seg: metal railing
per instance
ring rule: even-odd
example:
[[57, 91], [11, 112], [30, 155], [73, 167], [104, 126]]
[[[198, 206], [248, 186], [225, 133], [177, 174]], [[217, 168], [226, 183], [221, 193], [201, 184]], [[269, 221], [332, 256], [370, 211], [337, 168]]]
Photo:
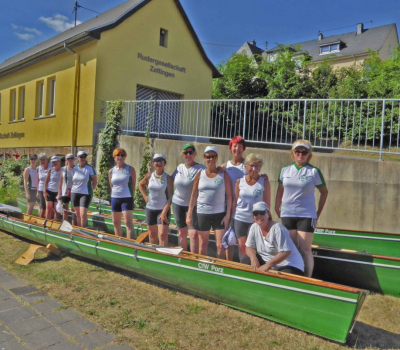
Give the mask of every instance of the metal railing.
[[383, 154], [399, 154], [400, 116], [400, 100], [390, 99], [377, 99], [365, 100], [361, 99], [323, 100], [312, 99], [302, 100], [258, 100], [170, 100], [124, 101], [125, 114], [122, 126], [123, 133], [144, 135], [148, 124], [152, 137], [171, 138], [190, 140], [228, 140], [237, 135], [241, 135], [248, 141], [268, 144], [291, 145], [296, 139], [309, 139], [316, 148], [332, 150], [346, 150], [379, 153], [381, 159]]

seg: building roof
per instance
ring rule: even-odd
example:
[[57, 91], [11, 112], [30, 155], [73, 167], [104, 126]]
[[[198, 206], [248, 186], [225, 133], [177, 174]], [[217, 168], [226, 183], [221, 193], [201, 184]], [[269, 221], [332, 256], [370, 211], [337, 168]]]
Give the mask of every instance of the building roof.
[[238, 51], [238, 52], [242, 53], [241, 52], [245, 51], [248, 56], [255, 55], [261, 55], [263, 52], [263, 50], [256, 46], [256, 42], [254, 41], [250, 41], [252, 42], [245, 42]]
[[[325, 37], [321, 40], [316, 39], [288, 45], [285, 46], [295, 49], [297, 51], [299, 46], [301, 52], [308, 52], [314, 62], [322, 61], [327, 55], [320, 55], [320, 46], [326, 45], [332, 43], [341, 42], [341, 47], [340, 52], [331, 53], [327, 56], [331, 58], [337, 58], [363, 54], [367, 53], [367, 47], [374, 51], [379, 51], [382, 47], [393, 28], [397, 31], [396, 24], [389, 24], [387, 25], [365, 29], [364, 29], [362, 33], [357, 35], [357, 31], [329, 36]], [[277, 46], [273, 48], [265, 50], [262, 54], [263, 56], [274, 53], [282, 49], [282, 46]]]
[[[129, 0], [91, 19], [65, 31], [41, 43], [6, 60], [0, 64], [0, 77], [11, 73], [18, 70], [55, 55], [65, 52], [64, 43], [68, 45], [68, 47], [73, 48], [93, 40], [100, 39], [101, 32], [111, 29], [117, 26], [147, 4], [153, 0]], [[203, 58], [212, 71], [214, 78], [222, 76], [208, 57], [197, 36], [179, 0], [174, 1], [186, 24]]]

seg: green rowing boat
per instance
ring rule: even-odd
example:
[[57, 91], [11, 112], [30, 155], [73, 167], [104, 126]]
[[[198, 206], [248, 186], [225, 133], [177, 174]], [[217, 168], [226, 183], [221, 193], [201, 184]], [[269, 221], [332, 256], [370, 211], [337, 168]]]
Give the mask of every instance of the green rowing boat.
[[[251, 270], [248, 266], [184, 252], [175, 255], [161, 252], [151, 246], [138, 244], [131, 240], [125, 239], [81, 229], [76, 232], [65, 232], [60, 230], [60, 223], [47, 221], [29, 216], [20, 219], [5, 215], [0, 215], [0, 229], [41, 244], [52, 244], [64, 251], [134, 272], [186, 292], [259, 316], [339, 342], [345, 342], [366, 296], [366, 291], [288, 274], [271, 272], [263, 273]], [[117, 241], [110, 241], [107, 237], [113, 237]]]

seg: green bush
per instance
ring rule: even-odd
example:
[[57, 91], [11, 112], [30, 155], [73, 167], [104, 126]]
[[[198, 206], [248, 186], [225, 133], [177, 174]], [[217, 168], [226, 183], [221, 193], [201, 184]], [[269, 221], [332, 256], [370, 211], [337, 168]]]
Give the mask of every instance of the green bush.
[[17, 204], [17, 198], [22, 195], [23, 181], [23, 174], [24, 170], [29, 164], [27, 160], [22, 158], [17, 154], [13, 155], [14, 156], [8, 155], [6, 156], [6, 160], [0, 162], [0, 203], [9, 204]]

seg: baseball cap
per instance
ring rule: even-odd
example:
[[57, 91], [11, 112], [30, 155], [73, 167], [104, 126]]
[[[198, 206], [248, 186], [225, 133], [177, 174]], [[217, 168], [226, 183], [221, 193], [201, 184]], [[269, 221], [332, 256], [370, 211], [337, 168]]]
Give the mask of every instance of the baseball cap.
[[30, 155], [29, 159], [32, 160], [37, 160], [38, 158], [39, 157], [35, 154], [31, 154], [33, 155]]
[[304, 147], [309, 150], [310, 149], [310, 145], [309, 144], [304, 142], [299, 141], [295, 143], [293, 147], [293, 149], [295, 149], [299, 147]]
[[182, 149], [185, 150], [188, 148], [193, 148], [193, 150], [195, 150], [195, 146], [194, 145], [190, 143], [185, 143], [187, 144], [184, 144]]
[[80, 151], [77, 153], [77, 157], [82, 156], [87, 156], [87, 153], [84, 151]]
[[75, 158], [73, 154], [71, 153], [67, 154], [65, 157], [66, 159], [71, 158]]
[[153, 162], [154, 161], [158, 159], [164, 159], [162, 160], [166, 161], [166, 156], [163, 154], [154, 154], [153, 158]]
[[57, 156], [52, 156], [51, 158], [51, 162], [61, 161], [59, 160], [61, 159]]
[[267, 211], [269, 212], [270, 210], [267, 204], [266, 203], [261, 201], [262, 202], [258, 202], [254, 204], [252, 209], [253, 213], [255, 211]]
[[205, 149], [204, 153], [206, 153], [212, 151], [216, 153], [217, 155], [218, 153], [218, 148], [215, 146], [207, 146]]

